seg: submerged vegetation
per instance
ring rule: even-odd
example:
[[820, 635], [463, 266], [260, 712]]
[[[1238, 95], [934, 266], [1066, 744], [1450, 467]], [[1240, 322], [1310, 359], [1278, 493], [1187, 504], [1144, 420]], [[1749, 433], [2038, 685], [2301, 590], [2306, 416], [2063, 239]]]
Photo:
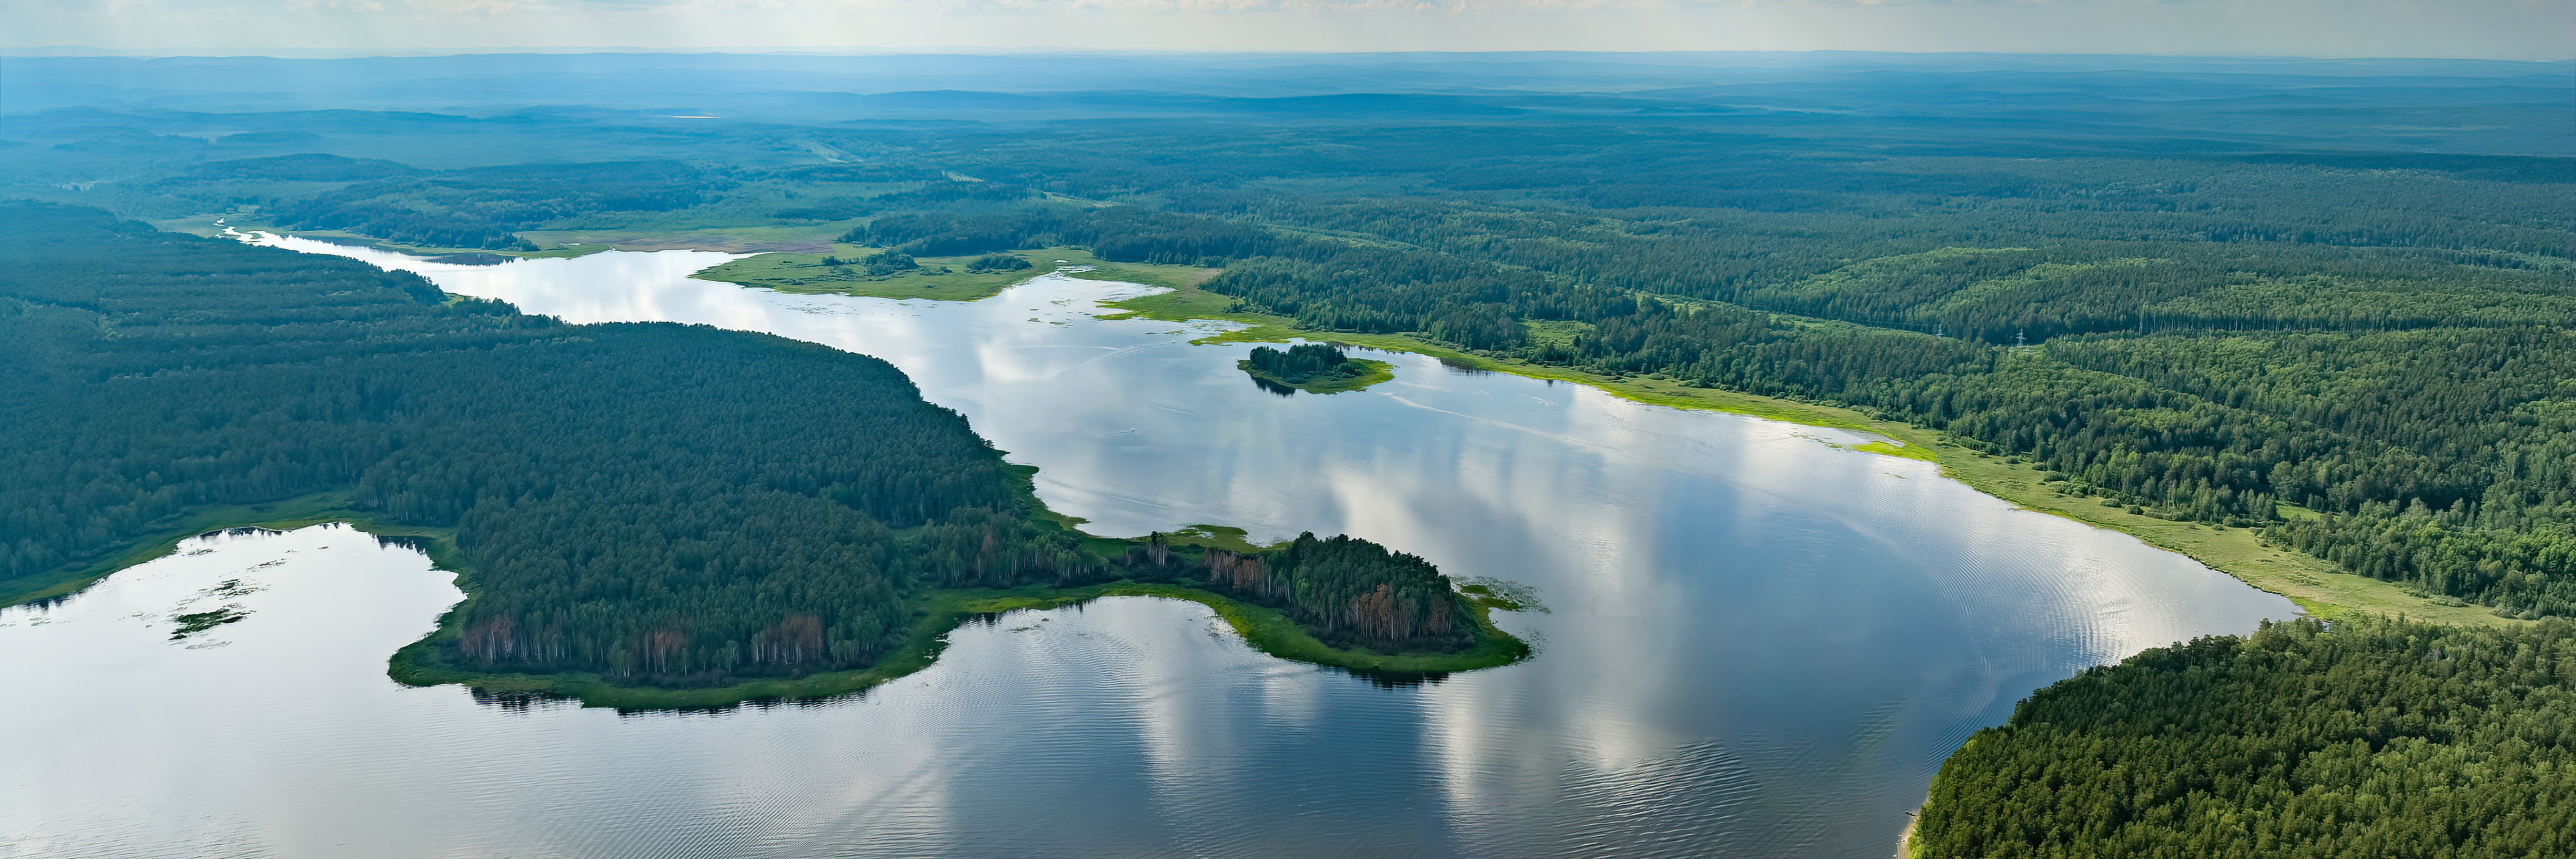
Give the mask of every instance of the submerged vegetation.
[[191, 636], [223, 625], [246, 620], [250, 614], [239, 605], [226, 605], [210, 610], [177, 614], [172, 617], [175, 627], [169, 637], [173, 641], [183, 640]]
[[990, 297], [1035, 275], [1051, 271], [1079, 278], [1163, 284], [1192, 284], [1214, 272], [1186, 266], [1105, 263], [1084, 249], [1065, 247], [1040, 248], [975, 256], [918, 256], [851, 245], [836, 245], [832, 253], [770, 252], [724, 263], [696, 273], [694, 277], [794, 293], [827, 293], [880, 298], [970, 301]]
[[[345, 260], [164, 233], [91, 210], [21, 203], [0, 208], [1, 242], [16, 265], [0, 279], [5, 409], [14, 453], [0, 477], [0, 594], [17, 601], [99, 573], [102, 560], [208, 509], [327, 494], [352, 517], [433, 535], [470, 594], [431, 639], [406, 651], [406, 679], [463, 680], [510, 674], [520, 686], [713, 688], [867, 669], [921, 648], [923, 600], [946, 588], [1083, 587], [1122, 580], [1183, 581], [1204, 550], [1091, 539], [1044, 517], [1025, 481], [954, 412], [924, 402], [900, 372], [876, 359], [762, 335], [680, 325], [567, 325], [492, 302], [448, 297], [421, 279]], [[1337, 537], [1328, 551], [1290, 547], [1254, 556], [1294, 588], [1242, 590], [1248, 601], [1294, 613], [1350, 662], [1403, 653], [1467, 653], [1480, 645], [1472, 605], [1420, 559]], [[179, 619], [191, 631], [238, 619], [218, 610]]]

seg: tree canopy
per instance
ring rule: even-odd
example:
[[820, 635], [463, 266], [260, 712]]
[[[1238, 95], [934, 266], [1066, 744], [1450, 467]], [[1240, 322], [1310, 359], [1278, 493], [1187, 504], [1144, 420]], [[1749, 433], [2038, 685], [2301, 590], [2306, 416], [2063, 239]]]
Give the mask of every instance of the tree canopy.
[[[567, 325], [492, 302], [446, 296], [422, 279], [342, 259], [166, 233], [84, 208], [12, 203], [0, 209], [0, 247], [14, 263], [0, 277], [0, 505], [0, 593], [31, 593], [197, 509], [341, 491], [351, 507], [401, 523], [454, 529], [474, 590], [442, 655], [453, 665], [489, 672], [592, 672], [627, 685], [701, 686], [868, 666], [906, 639], [922, 588], [1082, 584], [1135, 576], [1169, 581], [1190, 571], [1084, 548], [1082, 536], [1035, 517], [1036, 499], [958, 413], [927, 403], [904, 375], [881, 360], [772, 336], [674, 324]], [[1302, 588], [1264, 594], [1343, 645], [1415, 649], [1448, 645], [1461, 602], [1428, 563], [1344, 537], [1277, 562]]]
[[2311, 620], [2270, 624], [2249, 637], [2211, 637], [2149, 652], [2044, 689], [2020, 705], [2007, 725], [1980, 731], [1941, 768], [1913, 835], [1915, 855], [1923, 857], [2142, 859], [2259, 856], [2292, 859], [2448, 859], [2576, 856], [2576, 659], [2568, 651], [2576, 625], [2562, 620], [2507, 630], [2457, 628], [2369, 618], [2328, 624]]

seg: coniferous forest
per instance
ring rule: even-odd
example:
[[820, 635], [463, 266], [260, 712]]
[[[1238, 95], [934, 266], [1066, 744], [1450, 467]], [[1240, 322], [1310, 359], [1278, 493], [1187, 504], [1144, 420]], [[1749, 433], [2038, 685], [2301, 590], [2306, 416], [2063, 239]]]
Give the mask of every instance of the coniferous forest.
[[1210, 548], [1201, 557], [1209, 588], [1253, 602], [1284, 607], [1299, 621], [1317, 629], [1328, 644], [1390, 646], [1409, 650], [1454, 651], [1471, 646], [1472, 622], [1452, 595], [1450, 582], [1425, 560], [1347, 536], [1319, 539], [1309, 532], [1280, 548], [1248, 554]]
[[[2576, 357], [2565, 240], [2516, 224], [2443, 224], [2440, 229], [2473, 234], [2438, 240], [2429, 216], [2382, 232], [2258, 239], [2222, 229], [2229, 217], [2189, 203], [2193, 192], [2122, 219], [2142, 235], [2118, 242], [2051, 235], [2101, 217], [2092, 202], [2041, 202], [2038, 213], [1923, 216], [1900, 227], [1838, 213], [1768, 218], [1724, 211], [1523, 212], [1466, 202], [1257, 200], [1261, 219], [1389, 238], [1385, 244], [1248, 232], [1238, 219], [1074, 210], [1038, 202], [1006, 215], [889, 217], [866, 235], [885, 244], [959, 252], [1087, 240], [1109, 259], [1224, 265], [1203, 288], [1318, 331], [1413, 332], [1490, 355], [1622, 375], [1662, 374], [1694, 384], [1841, 404], [1945, 430], [1987, 450], [2043, 462], [2072, 492], [2099, 493], [2173, 519], [2262, 528], [2268, 539], [2366, 574], [2528, 618], [2576, 613], [2576, 431], [2565, 421]], [[2548, 221], [2542, 189], [2572, 187], [2539, 174], [2497, 189], [2498, 220]], [[2333, 193], [2362, 193], [2352, 178], [2307, 174], [2304, 191], [2326, 196], [2280, 218], [2326, 217]], [[1804, 230], [1808, 241], [1765, 246], [1746, 230]], [[2458, 248], [2512, 246], [2525, 257], [2479, 258]], [[1827, 255], [1857, 251], [1886, 255], [1848, 264]], [[1959, 246], [1963, 232], [2003, 248]]]
[[[957, 413], [926, 403], [902, 373], [876, 359], [763, 335], [666, 324], [567, 325], [495, 302], [447, 296], [417, 277], [345, 260], [155, 231], [92, 209], [17, 203], [0, 209], [0, 249], [13, 264], [0, 278], [0, 426], [11, 440], [0, 481], [0, 588], [37, 592], [194, 509], [343, 491], [350, 507], [397, 523], [453, 529], [475, 593], [441, 650], [448, 664], [485, 672], [593, 672], [627, 685], [700, 686], [869, 666], [906, 640], [921, 588], [1088, 584], [1122, 578], [1206, 578], [1158, 551], [1108, 555], [1083, 549], [1081, 536], [1032, 517], [1036, 502]], [[1335, 644], [1402, 651], [1467, 647], [1465, 604], [1427, 562], [1347, 538], [1311, 537], [1225, 569], [1272, 569], [1235, 587], [1254, 601], [1285, 608]]]
[[[1907, 124], [1801, 126], [1824, 140], [1730, 131], [1726, 115], [1683, 112], [1605, 134], [1598, 118], [1541, 113], [1504, 120], [1251, 119], [1139, 137], [1157, 119], [923, 129], [898, 124], [816, 133], [844, 150], [878, 153], [870, 164], [721, 164], [730, 137], [693, 139], [708, 163], [601, 162], [428, 170], [383, 160], [309, 154], [239, 158], [173, 151], [164, 177], [66, 196], [152, 216], [242, 206], [276, 224], [467, 248], [508, 248], [525, 229], [641, 231], [706, 223], [812, 224], [842, 241], [872, 244], [870, 271], [896, 272], [918, 255], [963, 256], [1059, 245], [1086, 246], [1104, 260], [1222, 266], [1205, 289], [1319, 332], [1411, 333], [1494, 357], [1844, 405], [1943, 430], [1981, 449], [2043, 463], [2061, 485], [2172, 519], [2257, 528], [2270, 540], [2356, 572], [2523, 618], [2576, 614], [2576, 476], [2565, 379], [2576, 375], [2567, 199], [2576, 177], [2566, 157], [2279, 150], [2166, 140], [2050, 138], [2046, 125], [1952, 125], [1938, 148]], [[620, 141], [621, 128], [580, 125], [564, 132]], [[434, 235], [404, 218], [468, 230]]]
[[2141, 857], [2541, 857], [2576, 855], [2576, 656], [2567, 652], [2576, 635], [2565, 620], [2505, 630], [2444, 627], [2381, 618], [2326, 624], [2310, 620], [2270, 625], [2247, 637], [2211, 637], [2146, 653], [2044, 689], [2020, 705], [2007, 725], [1981, 731], [1945, 764], [1915, 832], [1916, 855], [1944, 857]]

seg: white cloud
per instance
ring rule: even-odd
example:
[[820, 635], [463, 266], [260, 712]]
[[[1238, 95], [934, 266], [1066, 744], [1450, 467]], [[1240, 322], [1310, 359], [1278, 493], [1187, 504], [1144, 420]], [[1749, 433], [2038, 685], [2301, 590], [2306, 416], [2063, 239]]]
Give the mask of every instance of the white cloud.
[[2529, 0], [2264, 0], [2258, 3], [2211, 0], [901, 0], [289, 0], [260, 4], [210, 0], [0, 0], [0, 47], [75, 45], [138, 51], [249, 53], [286, 50], [394, 51], [563, 47], [882, 49], [911, 50], [959, 47], [1206, 51], [1421, 50], [1862, 50], [2348, 56], [2446, 56], [2560, 60], [2576, 53], [2576, 3]]

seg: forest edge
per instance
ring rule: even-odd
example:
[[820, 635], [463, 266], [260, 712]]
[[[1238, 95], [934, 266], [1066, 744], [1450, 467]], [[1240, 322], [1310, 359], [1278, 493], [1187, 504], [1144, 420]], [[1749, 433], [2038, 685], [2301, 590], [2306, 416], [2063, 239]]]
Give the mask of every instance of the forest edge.
[[1943, 475], [2016, 506], [2127, 534], [2153, 546], [2181, 554], [2256, 588], [2288, 598], [2308, 614], [2330, 620], [2356, 614], [2391, 615], [2450, 625], [2512, 626], [2531, 622], [2497, 616], [2484, 606], [2448, 604], [2409, 592], [2396, 584], [2340, 570], [2328, 561], [2263, 543], [2254, 529], [2165, 519], [2128, 511], [2099, 496], [2060, 494], [2046, 480], [2044, 467], [1970, 449], [1934, 430], [1834, 406], [1637, 376], [1615, 377], [1570, 368], [1491, 358], [1437, 343], [1416, 335], [1307, 331], [1287, 317], [1233, 310], [1234, 298], [1198, 289], [1196, 284], [1218, 271], [1210, 268], [1206, 275], [1170, 291], [1105, 303], [1101, 319], [1205, 320], [1231, 322], [1243, 326], [1196, 339], [1198, 344], [1286, 342], [1297, 339], [1327, 340], [1341, 345], [1424, 355], [1458, 368], [1585, 385], [1619, 398], [1651, 405], [1725, 413], [1877, 436], [1884, 440], [1835, 447], [1935, 463]]

